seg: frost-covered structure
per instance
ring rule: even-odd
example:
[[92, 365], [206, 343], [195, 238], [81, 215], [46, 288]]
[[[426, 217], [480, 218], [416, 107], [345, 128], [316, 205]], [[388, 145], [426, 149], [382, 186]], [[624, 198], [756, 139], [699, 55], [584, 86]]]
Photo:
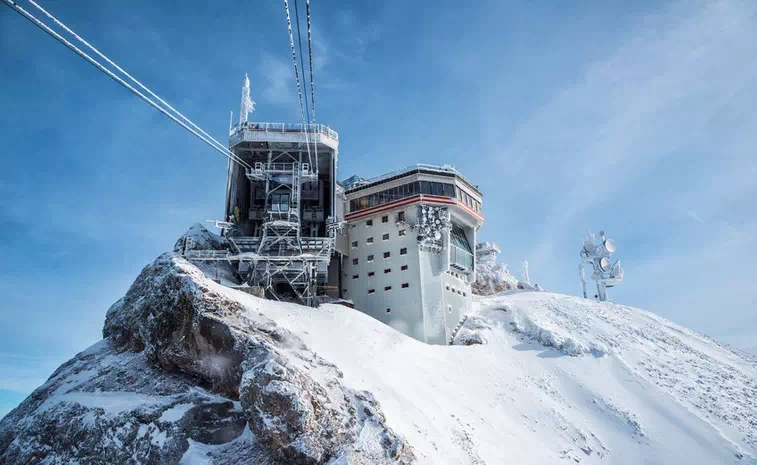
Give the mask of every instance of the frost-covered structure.
[[589, 232], [584, 240], [582, 248], [580, 252], [581, 260], [579, 267], [579, 273], [582, 284], [583, 297], [587, 298], [586, 280], [584, 272], [584, 264], [588, 264], [592, 266], [593, 271], [591, 278], [597, 282], [597, 293], [596, 298], [601, 301], [607, 301], [607, 288], [615, 286], [623, 281], [624, 273], [619, 260], [614, 263], [611, 262], [610, 258], [617, 248], [615, 242], [611, 239], [605, 238], [605, 231], [600, 231], [600, 242], [597, 246], [595, 235]]
[[208, 262], [231, 264], [250, 293], [276, 300], [295, 301], [311, 306], [337, 299], [354, 301], [356, 308], [426, 343], [448, 343], [462, 317], [471, 307], [471, 284], [475, 281], [476, 261], [473, 247], [478, 229], [484, 221], [481, 207], [483, 195], [478, 188], [451, 165], [415, 165], [371, 179], [353, 176], [337, 184], [339, 135], [324, 125], [251, 122], [246, 119], [255, 106], [250, 96], [249, 79], [244, 80], [239, 124], [230, 127], [229, 147], [235, 158], [229, 161], [225, 218], [215, 224], [222, 229], [228, 247], [214, 252], [194, 247], [190, 237], [182, 255], [205, 270]]
[[518, 279], [510, 273], [508, 266], [497, 263], [497, 259], [500, 252], [500, 247], [494, 243], [485, 242], [476, 244], [477, 267], [476, 280], [472, 286], [473, 292], [478, 295], [492, 295], [504, 291], [515, 289], [518, 287]]

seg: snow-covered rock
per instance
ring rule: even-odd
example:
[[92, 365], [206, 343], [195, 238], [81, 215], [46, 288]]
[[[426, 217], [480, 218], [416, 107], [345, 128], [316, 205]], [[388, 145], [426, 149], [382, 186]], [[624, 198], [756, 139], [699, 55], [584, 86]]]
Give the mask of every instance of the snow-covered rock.
[[338, 304], [327, 304], [315, 309], [288, 303], [267, 301], [215, 283], [199, 269], [175, 254], [165, 254], [144, 269], [127, 294], [108, 311], [103, 340], [61, 366], [50, 379], [0, 422], [0, 464], [134, 463], [302, 464], [637, 464], [642, 463], [757, 464], [757, 359], [645, 311], [613, 304], [541, 292], [479, 297], [458, 332], [453, 346], [429, 346], [410, 338], [360, 312]]
[[[144, 269], [124, 297], [114, 304], [107, 314], [103, 334], [105, 339], [62, 366], [47, 382], [0, 422], [0, 463], [178, 463], [184, 457], [213, 455], [212, 463], [366, 464], [413, 464], [414, 455], [403, 439], [389, 428], [374, 395], [345, 386], [339, 369], [306, 347], [301, 339], [258, 311], [252, 311], [233, 297], [240, 295], [206, 278], [200, 270], [175, 254], [165, 254]], [[208, 450], [196, 444], [220, 446]]]

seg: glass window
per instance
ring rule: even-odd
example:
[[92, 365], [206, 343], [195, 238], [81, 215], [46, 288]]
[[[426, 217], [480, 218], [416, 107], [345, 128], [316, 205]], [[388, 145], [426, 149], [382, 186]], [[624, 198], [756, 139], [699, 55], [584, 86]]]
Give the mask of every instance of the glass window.
[[427, 181], [422, 181], [420, 182], [421, 186], [421, 193], [424, 194], [431, 194], [432, 190], [431, 183]]
[[388, 307], [386, 310], [386, 313], [390, 313], [391, 311], [390, 307], [389, 309]]
[[358, 258], [354, 258], [352, 261], [353, 266], [354, 265], [358, 265], [359, 261]]
[[[397, 222], [402, 222], [406, 221], [405, 212], [403, 211], [401, 211], [397, 213]], [[399, 235], [403, 235], [405, 234], [401, 234]], [[402, 231], [404, 231], [403, 229]]]
[[433, 182], [432, 185], [432, 193], [433, 195], [442, 196], [443, 194], [443, 184], [438, 182]]
[[374, 255], [368, 255], [367, 257], [367, 261], [370, 262], [372, 262], [374, 259]]
[[406, 255], [407, 253], [407, 248], [401, 248], [400, 251], [400, 255]]
[[383, 216], [382, 217], [382, 223], [388, 223], [389, 220], [389, 216], [387, 215]]
[[402, 286], [402, 288], [409, 288], [409, 283], [403, 283]]
[[392, 287], [393, 286], [385, 286], [384, 289], [384, 291], [391, 291]]
[[372, 271], [368, 273], [368, 277], [373, 277], [375, 274], [376, 273]]
[[386, 268], [388, 269], [384, 269], [384, 274], [388, 274], [391, 273], [391, 268]]
[[369, 237], [366, 239], [366, 243], [368, 244], [372, 244], [374, 241], [373, 237]]
[[452, 223], [452, 227], [450, 235], [450, 240], [452, 244], [462, 249], [470, 254], [473, 254], [473, 251], [463, 230], [458, 224]]
[[401, 236], [405, 236], [406, 234], [406, 230], [402, 229], [403, 230], [399, 230], [398, 235]]
[[385, 233], [384, 235], [383, 233], [382, 240], [385, 241], [389, 240], [389, 233]]
[[444, 191], [443, 196], [448, 197], [454, 198], [455, 196], [455, 190], [454, 185], [450, 184], [444, 184], [443, 187]]
[[390, 258], [391, 254], [391, 252], [384, 252], [383, 254], [383, 258], [386, 259]]
[[358, 247], [358, 241], [353, 241], [351, 245], [354, 248]]
[[402, 272], [403, 271], [408, 269], [408, 265], [402, 265], [401, 268]]
[[375, 289], [369, 289], [368, 292], [369, 295], [375, 294]]
[[366, 226], [369, 227], [373, 226], [373, 220], [371, 219], [367, 220], [366, 221]]
[[359, 274], [356, 274], [352, 276], [353, 281], [354, 280], [359, 278]]

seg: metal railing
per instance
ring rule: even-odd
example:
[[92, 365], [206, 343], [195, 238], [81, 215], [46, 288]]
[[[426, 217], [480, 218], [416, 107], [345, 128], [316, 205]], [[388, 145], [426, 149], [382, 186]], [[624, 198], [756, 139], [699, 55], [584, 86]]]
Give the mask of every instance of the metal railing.
[[380, 175], [373, 178], [362, 181], [355, 188], [375, 183], [407, 173], [418, 170], [423, 170], [454, 174], [458, 176], [469, 184], [475, 186], [470, 180], [469, 180], [452, 165], [414, 164], [416, 165], [411, 165], [404, 168]]
[[473, 268], [474, 259], [473, 255], [459, 247], [450, 243], [450, 265], [456, 268], [464, 270], [472, 270]]
[[244, 130], [287, 133], [288, 132], [298, 132], [302, 133], [306, 132], [313, 133], [317, 132], [337, 141], [339, 140], [338, 133], [328, 126], [320, 124], [304, 124], [278, 123], [252, 122], [246, 122], [233, 126], [229, 132], [230, 137], [239, 131]]

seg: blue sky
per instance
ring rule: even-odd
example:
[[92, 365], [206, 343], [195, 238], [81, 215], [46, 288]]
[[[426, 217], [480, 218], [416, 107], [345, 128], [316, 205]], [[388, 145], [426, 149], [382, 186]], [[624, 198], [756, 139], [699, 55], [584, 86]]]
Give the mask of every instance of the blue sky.
[[[746, 348], [757, 347], [757, 294], [755, 260], [757, 177], [757, 4], [748, 0], [653, 2], [458, 2], [343, 2], [313, 0], [318, 119], [340, 132], [340, 178], [355, 174], [368, 177], [418, 162], [453, 164], [483, 189], [486, 221], [479, 237], [502, 245], [502, 260], [520, 274], [520, 261], [529, 259], [531, 279], [556, 292], [578, 294], [577, 262], [581, 238], [587, 228], [605, 228], [618, 243], [627, 281], [610, 293], [615, 301], [648, 309], [728, 343]], [[0, 10], [0, 254], [0, 416], [42, 382], [63, 361], [100, 339], [105, 312], [127, 289], [142, 267], [163, 251], [193, 222], [222, 217], [226, 160], [4, 6]], [[230, 110], [238, 111], [243, 74], [249, 72], [258, 121], [300, 121], [282, 2], [184, 2], [180, 8], [161, 2], [68, 1], [50, 0], [41, 4], [219, 139], [224, 141]]]

